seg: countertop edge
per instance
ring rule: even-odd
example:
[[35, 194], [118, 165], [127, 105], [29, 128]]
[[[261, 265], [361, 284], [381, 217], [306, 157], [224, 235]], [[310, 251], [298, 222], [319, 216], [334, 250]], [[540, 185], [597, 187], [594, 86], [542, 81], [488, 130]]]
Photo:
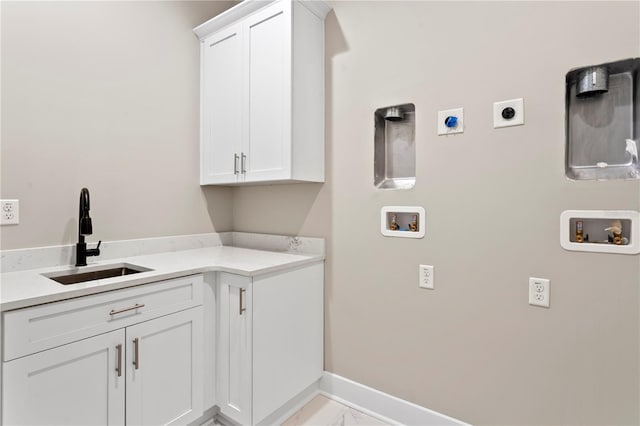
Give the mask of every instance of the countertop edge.
[[208, 266], [184, 269], [179, 269], [169, 272], [152, 272], [146, 276], [132, 275], [104, 280], [103, 281], [115, 280], [93, 287], [86, 287], [74, 289], [64, 293], [50, 294], [0, 303], [0, 313], [50, 303], [107, 292], [162, 281], [173, 279], [196, 274], [222, 272], [251, 277], [277, 272], [315, 263], [324, 262], [325, 255], [312, 255], [305, 258], [276, 265], [252, 270], [241, 269], [215, 264]]

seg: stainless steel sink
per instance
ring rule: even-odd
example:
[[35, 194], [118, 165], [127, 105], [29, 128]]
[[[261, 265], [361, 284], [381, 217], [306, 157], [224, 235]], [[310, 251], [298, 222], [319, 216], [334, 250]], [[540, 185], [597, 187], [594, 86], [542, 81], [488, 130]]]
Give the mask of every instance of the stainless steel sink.
[[84, 267], [42, 275], [64, 285], [75, 284], [84, 282], [116, 277], [151, 271], [152, 269], [125, 263], [106, 265], [91, 267]]

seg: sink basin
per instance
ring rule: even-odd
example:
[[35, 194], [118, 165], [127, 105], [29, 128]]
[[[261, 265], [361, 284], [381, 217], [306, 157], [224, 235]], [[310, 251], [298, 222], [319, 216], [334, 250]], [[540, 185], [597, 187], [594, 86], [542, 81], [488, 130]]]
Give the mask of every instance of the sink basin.
[[90, 267], [75, 268], [70, 270], [57, 272], [42, 275], [57, 282], [64, 285], [75, 284], [84, 282], [129, 275], [143, 272], [152, 271], [152, 269], [125, 263], [118, 263], [120, 264], [105, 265]]

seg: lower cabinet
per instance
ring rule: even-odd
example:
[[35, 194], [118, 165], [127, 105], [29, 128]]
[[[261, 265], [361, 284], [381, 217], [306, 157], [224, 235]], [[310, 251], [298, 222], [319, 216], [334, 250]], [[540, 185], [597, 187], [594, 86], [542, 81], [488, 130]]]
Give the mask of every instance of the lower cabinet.
[[324, 263], [312, 265], [275, 274], [263, 275], [252, 278], [219, 272], [218, 287], [217, 395], [218, 405], [223, 415], [242, 425], [260, 424], [271, 414], [320, 378], [323, 372], [323, 277]]
[[221, 273], [220, 278], [218, 303], [218, 325], [217, 358], [218, 364], [217, 368], [218, 404], [222, 414], [243, 425], [253, 424], [251, 420], [252, 396], [251, 392], [252, 370], [252, 293], [251, 278], [229, 274]]
[[[3, 366], [3, 425], [125, 425], [125, 385], [123, 351], [125, 340], [125, 330], [118, 330], [7, 362]], [[122, 374], [115, 371], [120, 363]]]
[[126, 329], [126, 358], [128, 362], [126, 373], [126, 425], [161, 425], [186, 424], [202, 415], [202, 309], [198, 307], [132, 326]]
[[319, 379], [323, 372], [323, 261], [275, 273], [249, 277], [220, 272], [207, 274], [206, 292], [203, 275], [196, 275], [11, 311], [3, 312], [2, 425], [182, 425], [200, 421], [205, 409], [218, 407], [222, 415], [243, 426], [271, 423], [285, 404]]
[[[203, 397], [202, 368], [203, 356], [202, 305], [135, 323], [136, 316], [151, 315], [168, 304], [153, 299], [159, 291], [172, 286], [164, 282], [162, 286], [149, 285], [149, 294], [140, 294], [136, 300], [137, 310], [106, 310], [107, 322], [116, 327], [119, 320], [134, 324], [94, 336], [3, 362], [2, 367], [2, 425], [169, 425], [186, 424], [199, 418], [203, 411]], [[29, 318], [47, 318], [58, 310], [54, 303], [25, 309], [22, 314]], [[87, 309], [104, 309], [103, 295], [76, 299], [72, 302]], [[176, 280], [176, 285], [191, 284], [196, 291], [202, 286], [201, 278]], [[107, 295], [119, 306], [122, 293], [117, 291]], [[5, 340], [5, 350], [16, 342]], [[47, 333], [52, 334], [59, 332], [50, 326]], [[66, 307], [59, 314], [69, 314]], [[87, 324], [77, 323], [78, 329]]]

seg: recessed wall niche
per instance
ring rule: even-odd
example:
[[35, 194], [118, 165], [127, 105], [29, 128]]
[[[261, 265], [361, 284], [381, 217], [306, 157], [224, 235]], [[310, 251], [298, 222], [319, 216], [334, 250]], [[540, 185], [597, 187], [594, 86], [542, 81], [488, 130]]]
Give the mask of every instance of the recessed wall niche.
[[579, 68], [570, 71], [566, 76], [566, 142], [565, 169], [567, 177], [574, 180], [640, 179], [640, 163], [638, 159], [640, 116], [638, 112], [638, 105], [640, 97], [640, 59], [636, 58]]
[[374, 116], [375, 127], [374, 144], [374, 185], [380, 189], [411, 189], [415, 184], [416, 175], [415, 122], [415, 106], [411, 103], [380, 108], [375, 111]]

